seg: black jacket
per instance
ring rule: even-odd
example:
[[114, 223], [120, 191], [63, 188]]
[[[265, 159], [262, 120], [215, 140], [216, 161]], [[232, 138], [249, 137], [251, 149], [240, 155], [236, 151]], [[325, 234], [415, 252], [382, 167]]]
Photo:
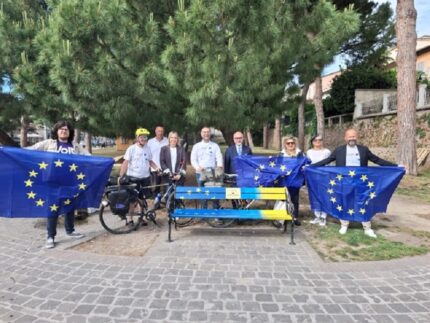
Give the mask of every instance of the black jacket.
[[[383, 166], [397, 166], [397, 165], [385, 160], [380, 158], [372, 153], [367, 146], [357, 145], [358, 150], [360, 157], [360, 166], [368, 166], [369, 160], [378, 165]], [[346, 166], [346, 153], [347, 145], [343, 145], [335, 149], [331, 155], [325, 159], [312, 165], [313, 166], [323, 166], [332, 162], [335, 160], [336, 166]]]
[[[224, 160], [224, 172], [228, 174], [235, 174], [236, 172], [233, 163], [233, 158], [237, 156], [238, 156], [236, 148], [236, 145], [233, 145], [229, 146], [225, 153]], [[242, 155], [252, 155], [252, 152], [249, 146], [243, 145], [242, 146]]]

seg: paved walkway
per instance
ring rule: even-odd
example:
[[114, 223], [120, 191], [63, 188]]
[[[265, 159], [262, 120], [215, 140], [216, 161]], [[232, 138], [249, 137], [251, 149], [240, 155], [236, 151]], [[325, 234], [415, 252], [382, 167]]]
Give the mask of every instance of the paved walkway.
[[[175, 322], [179, 321], [238, 322], [430, 322], [430, 255], [386, 262], [333, 264], [323, 262], [298, 233], [296, 246], [289, 245], [286, 237], [270, 227], [253, 230], [238, 229], [216, 231], [204, 227], [181, 229], [181, 233], [174, 233], [175, 243], [166, 243], [166, 235], [161, 235], [145, 255], [139, 258], [97, 255], [65, 249], [71, 242], [62, 235], [58, 236], [61, 244], [53, 250], [42, 249], [45, 231], [42, 227], [33, 227], [36, 220], [14, 219], [0, 219], [0, 322]], [[79, 229], [90, 236], [102, 232], [99, 226], [83, 225]]]

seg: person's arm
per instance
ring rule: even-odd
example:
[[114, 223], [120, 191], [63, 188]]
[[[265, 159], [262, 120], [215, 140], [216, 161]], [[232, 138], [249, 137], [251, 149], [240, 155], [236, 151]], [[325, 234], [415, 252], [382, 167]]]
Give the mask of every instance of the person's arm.
[[223, 167], [223, 157], [221, 151], [221, 150], [218, 144], [215, 144], [216, 148], [215, 149], [216, 165], [216, 167], [221, 168]]
[[197, 155], [198, 143], [194, 145], [191, 152], [191, 164], [194, 169], [198, 172], [201, 170], [199, 165], [198, 162]]
[[167, 153], [166, 148], [165, 150], [163, 146], [160, 151], [160, 166], [163, 171], [170, 168], [167, 164], [166, 157]]
[[46, 140], [36, 143], [35, 144], [31, 146], [25, 147], [25, 149], [31, 150], [35, 150], [46, 151], [49, 144], [49, 140], [51, 140], [49, 139], [47, 140]]
[[369, 160], [378, 165], [383, 166], [398, 166], [398, 165], [385, 160], [379, 157], [374, 154], [366, 147], [367, 153], [366, 151]]
[[336, 160], [337, 150], [337, 149], [332, 152], [330, 156], [325, 159], [324, 159], [319, 162], [309, 165], [309, 166], [313, 167], [324, 166]]
[[149, 163], [150, 167], [156, 170], [157, 171], [159, 171], [161, 169], [160, 166], [159, 166], [152, 160], [150, 160]]
[[119, 176], [121, 178], [125, 176], [128, 168], [128, 162], [129, 162], [128, 160], [124, 160], [122, 164], [120, 169]]

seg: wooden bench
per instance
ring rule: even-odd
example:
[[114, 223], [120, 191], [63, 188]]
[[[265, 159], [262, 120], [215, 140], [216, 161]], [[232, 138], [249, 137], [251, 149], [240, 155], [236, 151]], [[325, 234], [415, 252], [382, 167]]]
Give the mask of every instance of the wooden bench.
[[[284, 228], [283, 232], [286, 232], [287, 223], [291, 223], [291, 239], [290, 244], [294, 244], [294, 222], [291, 210], [283, 209], [276, 210], [272, 209], [241, 208], [237, 209], [232, 207], [232, 203], [228, 203], [231, 208], [220, 208], [216, 209], [202, 208], [183, 208], [184, 203], [181, 203], [182, 208], [178, 208], [175, 204], [169, 211], [169, 226], [168, 239], [171, 243], [171, 226], [177, 218], [221, 219], [258, 220], [272, 220], [284, 221]], [[288, 191], [283, 187], [266, 187], [262, 188], [256, 187], [243, 187], [239, 188], [223, 187], [195, 187], [177, 186], [175, 194], [175, 200], [199, 200], [203, 202], [205, 200], [209, 201], [232, 200], [263, 200], [261, 201], [274, 200], [287, 201], [286, 205], [291, 205], [289, 198]]]

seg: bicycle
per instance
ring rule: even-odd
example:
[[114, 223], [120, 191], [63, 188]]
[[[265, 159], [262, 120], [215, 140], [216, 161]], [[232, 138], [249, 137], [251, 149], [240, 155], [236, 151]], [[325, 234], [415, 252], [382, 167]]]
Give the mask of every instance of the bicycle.
[[[127, 177], [126, 181], [124, 181], [119, 185], [109, 185], [105, 190], [99, 213], [99, 219], [103, 227], [109, 232], [115, 234], [125, 234], [138, 229], [139, 226], [147, 223], [145, 219], [152, 222], [157, 226], [155, 209], [158, 207], [155, 202], [153, 207], [148, 210], [148, 204], [143, 191], [148, 187], [142, 187], [136, 183], [139, 179], [131, 177]], [[104, 211], [109, 207], [111, 212]], [[131, 203], [135, 206], [130, 207]]]

